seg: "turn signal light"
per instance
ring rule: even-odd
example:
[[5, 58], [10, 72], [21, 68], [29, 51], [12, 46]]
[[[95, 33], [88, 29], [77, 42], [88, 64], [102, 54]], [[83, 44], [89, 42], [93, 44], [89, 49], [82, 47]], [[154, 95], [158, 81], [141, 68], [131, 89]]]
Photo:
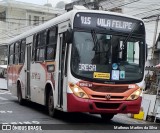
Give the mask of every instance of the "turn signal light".
[[142, 91], [139, 87], [139, 89], [133, 92], [126, 100], [134, 100], [138, 99], [139, 95], [140, 97], [142, 93]]
[[81, 88], [74, 84], [73, 86], [73, 83], [70, 83], [69, 87], [70, 85], [70, 88], [74, 94], [75, 95], [80, 98], [88, 99], [89, 97], [88, 96]]

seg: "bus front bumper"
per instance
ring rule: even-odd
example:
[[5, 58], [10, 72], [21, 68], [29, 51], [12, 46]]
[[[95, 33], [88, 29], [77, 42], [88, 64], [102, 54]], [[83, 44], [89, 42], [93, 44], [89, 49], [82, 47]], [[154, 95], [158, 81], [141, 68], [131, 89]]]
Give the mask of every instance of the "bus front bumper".
[[67, 108], [68, 112], [86, 112], [98, 114], [99, 113], [115, 113], [113, 114], [122, 113], [132, 113], [136, 114], [140, 112], [139, 111], [141, 106], [142, 97], [139, 97], [138, 99], [131, 101], [114, 101], [108, 100], [104, 101], [100, 100], [84, 99], [76, 97], [74, 94], [68, 93], [67, 96]]

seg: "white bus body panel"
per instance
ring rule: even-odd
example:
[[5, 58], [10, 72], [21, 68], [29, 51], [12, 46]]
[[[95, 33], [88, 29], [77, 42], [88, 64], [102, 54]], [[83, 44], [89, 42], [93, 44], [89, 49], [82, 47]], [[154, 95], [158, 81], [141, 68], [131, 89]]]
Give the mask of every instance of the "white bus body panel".
[[44, 105], [44, 94], [45, 90], [46, 78], [46, 72], [41, 63], [37, 63], [33, 62], [35, 63], [31, 63], [31, 101], [33, 101], [40, 104]]
[[[26, 44], [32, 44], [33, 42], [33, 35], [39, 32], [47, 29], [55, 25], [58, 25], [58, 32], [57, 47], [56, 58], [55, 60], [56, 64], [55, 73], [54, 71], [55, 77], [55, 92], [53, 91], [54, 99], [54, 103], [55, 109], [58, 105], [58, 82], [59, 58], [59, 54], [60, 48], [59, 50], [60, 38], [60, 33], [62, 33], [66, 31], [69, 27], [69, 22], [72, 29], [73, 28], [73, 24], [74, 18], [76, 13], [80, 12], [93, 13], [98, 13], [114, 15], [132, 18], [135, 18], [122, 14], [109, 12], [105, 11], [87, 10], [74, 10], [57, 17], [53, 19], [22, 34], [9, 41], [9, 45], [24, 38], [26, 38]], [[50, 82], [51, 81], [46, 81], [46, 77], [47, 73], [46, 69], [43, 66], [43, 62], [32, 62], [31, 60], [30, 71], [30, 100], [37, 103], [44, 105], [45, 103], [45, 88], [46, 82]], [[67, 93], [74, 93], [69, 89], [68, 82], [77, 83], [79, 80], [73, 77], [71, 73], [70, 67], [71, 55], [71, 45], [73, 44], [70, 44], [69, 49], [68, 60], [67, 77], [64, 76], [63, 89], [63, 111], [67, 111]], [[27, 88], [26, 83], [26, 73], [25, 71], [27, 66], [26, 62], [27, 56], [27, 48], [26, 46], [25, 55], [25, 62], [23, 67], [22, 68], [18, 79], [19, 79], [21, 83], [22, 93], [22, 97], [25, 98], [26, 94], [25, 85]], [[16, 83], [13, 84], [11, 80], [8, 79], [8, 84], [12, 94], [17, 96], [17, 87]], [[17, 75], [13, 75], [13, 77], [15, 76]], [[53, 87], [52, 90], [54, 89]]]

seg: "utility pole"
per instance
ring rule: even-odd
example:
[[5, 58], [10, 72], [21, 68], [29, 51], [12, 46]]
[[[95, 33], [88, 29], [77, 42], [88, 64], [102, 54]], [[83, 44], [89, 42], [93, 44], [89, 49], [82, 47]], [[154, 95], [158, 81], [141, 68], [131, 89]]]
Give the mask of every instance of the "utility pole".
[[99, 10], [99, 0], [94, 0], [94, 10]]
[[91, 5], [92, 9], [97, 10], [99, 10], [99, 4], [101, 0], [77, 0], [79, 1], [75, 1], [71, 3], [65, 5], [65, 10], [69, 11], [72, 10], [74, 5], [83, 5], [88, 7], [88, 9]]

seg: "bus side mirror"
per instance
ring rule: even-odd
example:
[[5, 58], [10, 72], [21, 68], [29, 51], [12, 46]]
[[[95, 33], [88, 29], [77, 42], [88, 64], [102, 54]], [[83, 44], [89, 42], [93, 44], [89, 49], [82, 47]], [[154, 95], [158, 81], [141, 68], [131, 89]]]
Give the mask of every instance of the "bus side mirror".
[[67, 43], [71, 43], [73, 38], [73, 31], [70, 29], [69, 28], [66, 32], [65, 41]]

